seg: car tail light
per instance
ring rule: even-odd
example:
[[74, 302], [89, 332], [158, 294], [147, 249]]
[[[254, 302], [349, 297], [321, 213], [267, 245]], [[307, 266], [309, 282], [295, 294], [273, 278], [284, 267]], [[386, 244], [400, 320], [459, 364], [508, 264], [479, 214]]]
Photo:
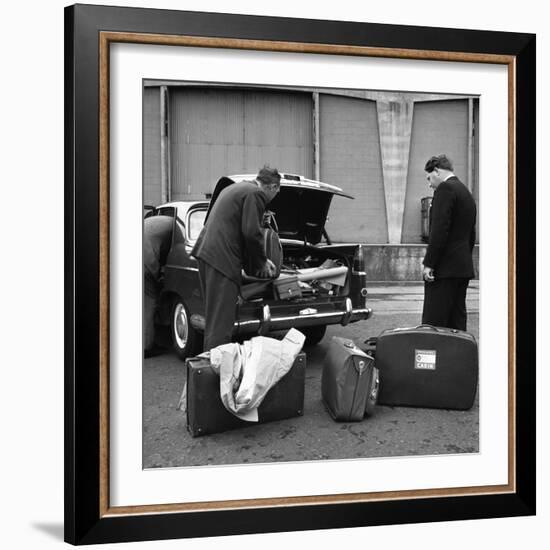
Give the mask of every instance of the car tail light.
[[358, 246], [353, 259], [353, 274], [356, 275], [366, 276], [365, 267], [365, 260], [363, 248], [362, 246]]
[[356, 299], [362, 306], [366, 307], [367, 301], [367, 294], [368, 294], [366, 286], [367, 277], [366, 268], [366, 260], [363, 246], [358, 246], [355, 252], [353, 260], [352, 277], [352, 292]]

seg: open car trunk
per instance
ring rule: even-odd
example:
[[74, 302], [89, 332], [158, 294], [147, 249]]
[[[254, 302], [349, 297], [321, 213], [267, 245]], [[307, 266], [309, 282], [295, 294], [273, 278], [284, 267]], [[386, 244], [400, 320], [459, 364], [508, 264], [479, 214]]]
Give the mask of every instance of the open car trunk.
[[[280, 277], [274, 281], [262, 281], [245, 284], [241, 287], [241, 299], [238, 308], [238, 334], [245, 335], [253, 332], [264, 335], [274, 330], [286, 329], [291, 326], [300, 330], [320, 327], [322, 336], [322, 327], [331, 324], [347, 324], [355, 316], [352, 300], [353, 287], [352, 272], [353, 259], [332, 248], [320, 248], [293, 241], [283, 241], [283, 264]], [[254, 285], [262, 286], [259, 292], [248, 295], [247, 288]], [[368, 318], [368, 314], [362, 311], [358, 314], [363, 318]], [[307, 280], [301, 280], [303, 274]]]
[[[293, 302], [302, 303], [336, 297], [343, 297], [349, 295], [351, 259], [333, 250], [327, 250], [294, 242], [283, 242], [283, 259], [280, 277], [273, 282], [246, 276], [240, 293], [246, 302], [269, 302], [283, 300], [288, 303]], [[295, 289], [294, 293], [288, 292], [288, 288]]]

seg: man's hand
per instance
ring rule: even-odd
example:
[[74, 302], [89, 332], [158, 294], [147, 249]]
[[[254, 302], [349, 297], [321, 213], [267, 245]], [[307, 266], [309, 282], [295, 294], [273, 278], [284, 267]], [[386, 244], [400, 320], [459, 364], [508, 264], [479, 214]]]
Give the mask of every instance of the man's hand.
[[424, 267], [423, 270], [423, 277], [424, 281], [429, 282], [433, 282], [435, 279], [433, 271], [433, 269], [429, 267]]
[[259, 270], [258, 275], [258, 277], [263, 278], [270, 279], [275, 277], [276, 272], [276, 268], [274, 264], [271, 260], [267, 259], [266, 262], [263, 267]]

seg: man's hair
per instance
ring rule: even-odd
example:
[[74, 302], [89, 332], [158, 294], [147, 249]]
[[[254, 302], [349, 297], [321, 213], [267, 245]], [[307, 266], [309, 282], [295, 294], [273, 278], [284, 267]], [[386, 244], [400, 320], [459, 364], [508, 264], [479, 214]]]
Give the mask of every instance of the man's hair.
[[433, 171], [435, 168], [452, 171], [453, 167], [451, 160], [447, 156], [442, 154], [443, 155], [434, 156], [429, 159], [426, 163], [424, 170], [429, 173]]
[[257, 176], [257, 180], [261, 182], [261, 183], [265, 185], [269, 185], [274, 184], [278, 186], [280, 185], [281, 176], [276, 168], [272, 168], [265, 164], [264, 167], [260, 169]]

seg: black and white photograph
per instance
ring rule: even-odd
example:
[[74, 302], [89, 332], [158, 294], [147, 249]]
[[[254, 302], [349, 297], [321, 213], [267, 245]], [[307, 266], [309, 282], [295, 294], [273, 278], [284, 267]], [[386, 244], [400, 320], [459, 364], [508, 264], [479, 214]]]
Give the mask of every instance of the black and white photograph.
[[478, 361], [480, 296], [479, 273], [479, 165], [480, 95], [439, 93], [436, 87], [424, 92], [144, 79], [142, 93], [143, 195], [143, 469], [397, 457], [475, 454], [480, 452]]

